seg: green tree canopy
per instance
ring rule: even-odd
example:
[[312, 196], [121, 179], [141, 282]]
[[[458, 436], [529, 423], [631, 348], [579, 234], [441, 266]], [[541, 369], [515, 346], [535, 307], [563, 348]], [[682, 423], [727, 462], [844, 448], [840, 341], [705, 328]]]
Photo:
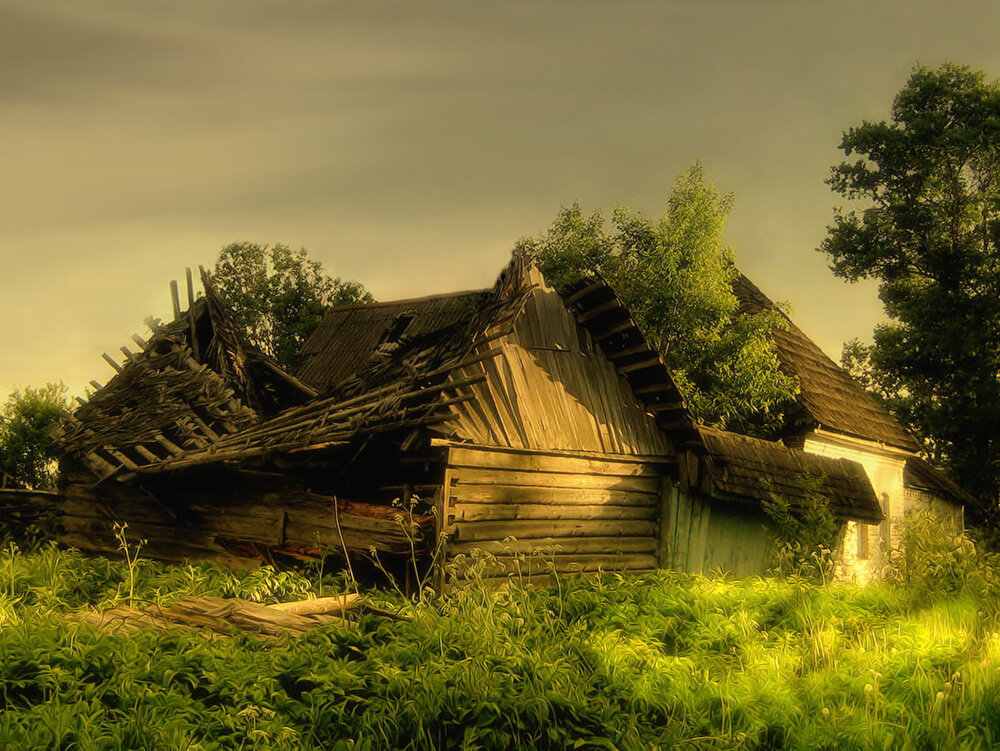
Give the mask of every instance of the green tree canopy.
[[935, 70], [917, 66], [893, 103], [889, 122], [864, 122], [845, 133], [840, 147], [849, 158], [834, 168], [829, 182], [834, 191], [850, 201], [849, 207], [838, 211], [820, 250], [830, 256], [834, 273], [848, 280], [875, 279], [889, 320], [875, 329], [873, 346], [849, 341], [843, 362], [864, 378], [903, 422], [925, 438], [931, 458], [945, 463], [968, 490], [995, 505], [1000, 477], [1000, 124], [1000, 87], [979, 72], [950, 63]]
[[613, 211], [609, 229], [600, 213], [586, 214], [577, 203], [563, 208], [546, 234], [519, 241], [518, 248], [538, 264], [550, 282], [558, 287], [567, 285], [598, 271], [617, 291], [650, 341], [662, 352], [699, 420], [707, 424], [762, 435], [774, 434], [781, 426], [784, 411], [798, 391], [796, 382], [781, 372], [770, 333], [773, 326], [783, 326], [783, 319], [775, 312], [741, 316], [732, 286], [736, 273], [732, 251], [723, 240], [723, 231], [733, 197], [707, 183], [699, 164], [680, 174], [671, 190], [664, 216], [656, 221], [624, 207]]
[[63, 384], [50, 383], [37, 389], [29, 387], [11, 392], [0, 413], [0, 485], [39, 489], [49, 488], [55, 484], [55, 456], [51, 449], [51, 441], [47, 429], [60, 418], [69, 407], [66, 397], [66, 388]]
[[370, 302], [374, 299], [361, 284], [330, 277], [325, 273], [320, 262], [310, 259], [305, 248], [295, 251], [283, 244], [268, 245], [249, 242], [235, 242], [223, 248], [215, 266], [213, 281], [233, 309], [237, 323], [243, 326], [252, 344], [284, 365], [292, 363], [304, 342], [320, 323], [328, 307], [357, 302]]

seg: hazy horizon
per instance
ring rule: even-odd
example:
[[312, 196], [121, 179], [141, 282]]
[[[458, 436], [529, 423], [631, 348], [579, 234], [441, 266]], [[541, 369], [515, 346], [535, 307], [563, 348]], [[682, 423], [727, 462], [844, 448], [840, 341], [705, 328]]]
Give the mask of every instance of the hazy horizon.
[[618, 203], [659, 215], [675, 175], [699, 160], [712, 184], [737, 196], [726, 234], [742, 270], [773, 299], [789, 301], [795, 322], [836, 359], [844, 339], [869, 336], [882, 311], [872, 284], [849, 285], [834, 277], [817, 248], [838, 202], [825, 183], [843, 131], [863, 119], [882, 120], [914, 65], [955, 61], [1000, 76], [996, 5], [986, 2], [805, 3], [768, 1], [424, 3], [228, 0], [206, 3], [50, 0], [44, 3], [0, 0], [0, 154], [6, 175], [2, 190], [3, 334], [0, 349], [0, 396], [12, 387], [62, 380], [78, 395], [90, 379], [105, 382], [112, 372], [99, 355], [117, 352], [148, 315], [169, 317], [169, 280], [183, 280], [185, 267], [211, 266], [222, 246], [237, 239], [304, 247], [334, 276], [362, 281], [380, 301], [489, 286], [520, 237], [544, 231], [564, 203], [608, 211]]

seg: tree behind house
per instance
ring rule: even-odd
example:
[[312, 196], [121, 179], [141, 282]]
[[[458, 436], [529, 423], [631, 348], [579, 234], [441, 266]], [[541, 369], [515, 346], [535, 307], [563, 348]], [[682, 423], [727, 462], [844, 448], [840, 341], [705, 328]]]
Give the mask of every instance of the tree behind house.
[[770, 437], [780, 430], [784, 412], [798, 391], [796, 381], [781, 372], [771, 336], [772, 327], [784, 327], [784, 319], [775, 311], [740, 316], [732, 285], [737, 273], [732, 249], [723, 241], [723, 229], [733, 198], [706, 183], [702, 168], [698, 164], [679, 175], [671, 191], [663, 218], [653, 220], [622, 206], [613, 212], [609, 229], [600, 213], [586, 214], [577, 203], [562, 209], [547, 233], [519, 241], [518, 248], [538, 264], [551, 284], [560, 288], [597, 271], [611, 284], [628, 307], [646, 336], [662, 353], [699, 420], [715, 426]]
[[374, 301], [370, 294], [359, 282], [345, 282], [327, 275], [320, 262], [310, 259], [305, 248], [295, 251], [283, 244], [268, 245], [249, 242], [235, 242], [223, 248], [215, 266], [213, 281], [233, 310], [236, 322], [244, 328], [252, 344], [284, 365], [292, 363], [306, 339], [319, 324], [328, 308], [336, 305]]
[[849, 158], [832, 169], [832, 189], [859, 208], [838, 212], [820, 249], [830, 257], [835, 274], [849, 280], [876, 279], [889, 322], [875, 328], [873, 346], [849, 342], [844, 351], [844, 364], [863, 377], [899, 419], [925, 439], [932, 458], [948, 467], [960, 484], [995, 508], [1000, 486], [1000, 86], [968, 68], [947, 63], [936, 70], [917, 66], [893, 103], [889, 122], [863, 122], [845, 133], [840, 147]]
[[38, 388], [28, 387], [12, 392], [0, 412], [0, 486], [42, 489], [52, 487], [56, 481], [54, 458], [47, 429], [60, 418], [69, 407], [66, 397], [66, 387], [62, 384], [50, 383]]

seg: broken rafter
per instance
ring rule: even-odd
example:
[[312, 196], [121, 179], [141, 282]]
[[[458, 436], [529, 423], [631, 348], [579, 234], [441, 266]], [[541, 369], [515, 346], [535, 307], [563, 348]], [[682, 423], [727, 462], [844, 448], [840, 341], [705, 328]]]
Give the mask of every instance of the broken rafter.
[[176, 280], [171, 280], [170, 285], [170, 291], [174, 320], [180, 319], [181, 314], [181, 310], [180, 306], [178, 284]]
[[122, 366], [113, 358], [106, 352], [102, 354], [102, 358], [110, 365], [114, 368], [117, 373], [121, 373], [123, 370]]

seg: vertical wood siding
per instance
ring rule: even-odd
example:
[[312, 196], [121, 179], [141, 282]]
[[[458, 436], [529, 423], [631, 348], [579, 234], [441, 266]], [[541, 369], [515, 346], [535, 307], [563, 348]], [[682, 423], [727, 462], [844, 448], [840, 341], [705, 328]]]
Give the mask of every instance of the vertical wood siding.
[[673, 485], [664, 494], [664, 507], [662, 516], [660, 557], [661, 565], [675, 570], [696, 573], [703, 573], [719, 569], [737, 576], [749, 576], [763, 573], [772, 542], [766, 526], [766, 519], [762, 513], [744, 505], [729, 505], [718, 499], [708, 499], [696, 493], [683, 492]]
[[479, 444], [542, 450], [564, 450], [637, 455], [663, 455], [671, 453], [670, 442], [636, 398], [626, 380], [596, 346], [563, 303], [561, 297], [538, 277], [538, 285], [511, 333], [485, 346], [500, 350], [498, 355], [467, 367], [453, 377], [457, 381], [485, 373], [485, 381], [462, 388], [461, 395], [472, 395], [473, 399], [453, 406], [456, 435]]

